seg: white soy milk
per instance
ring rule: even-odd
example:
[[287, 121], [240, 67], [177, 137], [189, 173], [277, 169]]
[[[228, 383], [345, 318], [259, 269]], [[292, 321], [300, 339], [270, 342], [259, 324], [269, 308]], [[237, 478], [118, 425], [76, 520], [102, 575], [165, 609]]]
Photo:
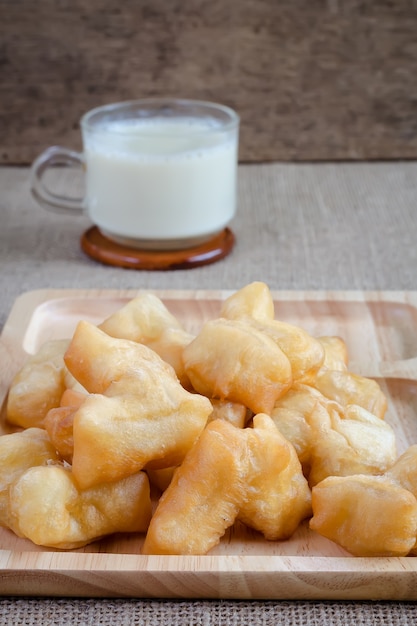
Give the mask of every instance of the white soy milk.
[[234, 216], [236, 205], [237, 142], [235, 134], [226, 132], [213, 120], [173, 119], [158, 118], [150, 120], [132, 120], [108, 122], [84, 137], [84, 149], [86, 164], [86, 204], [91, 219], [103, 232], [111, 237], [140, 246], [157, 247], [159, 242], [165, 244], [171, 240], [172, 247], [181, 246], [181, 240], [188, 239], [190, 245], [222, 230]]

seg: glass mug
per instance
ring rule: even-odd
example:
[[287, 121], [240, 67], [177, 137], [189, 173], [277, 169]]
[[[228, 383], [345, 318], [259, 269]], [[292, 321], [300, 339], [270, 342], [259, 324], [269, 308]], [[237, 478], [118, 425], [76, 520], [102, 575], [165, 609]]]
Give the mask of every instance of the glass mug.
[[[96, 108], [86, 113], [80, 121], [83, 144], [83, 153], [58, 146], [49, 147], [33, 162], [31, 170], [31, 192], [38, 203], [48, 209], [86, 213], [103, 235], [121, 244], [143, 249], [180, 249], [190, 247], [208, 240], [223, 230], [235, 215], [236, 207], [239, 118], [235, 111], [223, 105], [202, 101], [156, 98], [111, 104]], [[60, 196], [48, 189], [43, 178], [46, 169], [56, 165], [84, 167], [85, 173], [85, 196], [81, 199]]]

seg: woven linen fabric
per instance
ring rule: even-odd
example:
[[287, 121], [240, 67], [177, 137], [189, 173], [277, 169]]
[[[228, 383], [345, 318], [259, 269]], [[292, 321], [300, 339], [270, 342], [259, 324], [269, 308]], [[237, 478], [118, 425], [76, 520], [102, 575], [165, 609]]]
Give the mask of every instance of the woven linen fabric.
[[[30, 196], [28, 168], [5, 167], [0, 169], [0, 269], [1, 283], [0, 328], [17, 295], [38, 288], [66, 288], [235, 289], [254, 280], [263, 280], [273, 289], [316, 289], [343, 290], [354, 289], [409, 290], [417, 288], [417, 247], [415, 243], [417, 228], [416, 196], [417, 162], [400, 163], [290, 164], [241, 165], [239, 169], [238, 210], [231, 226], [236, 236], [236, 244], [231, 254], [223, 260], [203, 267], [165, 272], [127, 270], [99, 264], [87, 257], [80, 249], [80, 236], [90, 224], [88, 218], [48, 212], [37, 205]], [[76, 175], [61, 168], [56, 174], [55, 187], [79, 196], [80, 182]]]
[[404, 624], [415, 624], [417, 620], [417, 605], [410, 603], [398, 603], [346, 602], [338, 604], [333, 602], [274, 602], [202, 601], [198, 602], [176, 601], [141, 601], [127, 600], [41, 599], [14, 598], [0, 600], [0, 624], [18, 626], [60, 626], [66, 624], [73, 626], [156, 626], [168, 624], [172, 626], [239, 626], [243, 625], [266, 626], [323, 626], [327, 624], [334, 626], [400, 626]]

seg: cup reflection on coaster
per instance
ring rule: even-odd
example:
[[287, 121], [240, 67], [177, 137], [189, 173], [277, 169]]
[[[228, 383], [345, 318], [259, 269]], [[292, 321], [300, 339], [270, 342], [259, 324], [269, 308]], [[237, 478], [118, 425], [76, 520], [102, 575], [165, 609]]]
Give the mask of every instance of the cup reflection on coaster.
[[[83, 152], [79, 153], [57, 146], [47, 149], [33, 162], [31, 191], [36, 200], [45, 208], [85, 213], [104, 236], [122, 246], [144, 250], [180, 250], [198, 246], [218, 235], [229, 225], [236, 211], [239, 117], [232, 109], [216, 103], [158, 98], [113, 104], [97, 108], [85, 114], [81, 120]], [[49, 190], [44, 182], [44, 172], [54, 165], [82, 166], [85, 170], [85, 195], [83, 199], [58, 196]]]

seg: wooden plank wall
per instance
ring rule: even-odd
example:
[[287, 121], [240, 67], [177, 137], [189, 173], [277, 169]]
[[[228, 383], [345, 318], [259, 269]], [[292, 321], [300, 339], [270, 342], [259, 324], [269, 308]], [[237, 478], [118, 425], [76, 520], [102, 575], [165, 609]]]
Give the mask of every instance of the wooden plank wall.
[[235, 108], [241, 116], [240, 160], [245, 162], [392, 159], [412, 159], [417, 157], [417, 0], [36, 0], [0, 0], [0, 163], [27, 164], [47, 145], [58, 144], [80, 148], [79, 118], [88, 108], [114, 101], [164, 95], [220, 101]]

